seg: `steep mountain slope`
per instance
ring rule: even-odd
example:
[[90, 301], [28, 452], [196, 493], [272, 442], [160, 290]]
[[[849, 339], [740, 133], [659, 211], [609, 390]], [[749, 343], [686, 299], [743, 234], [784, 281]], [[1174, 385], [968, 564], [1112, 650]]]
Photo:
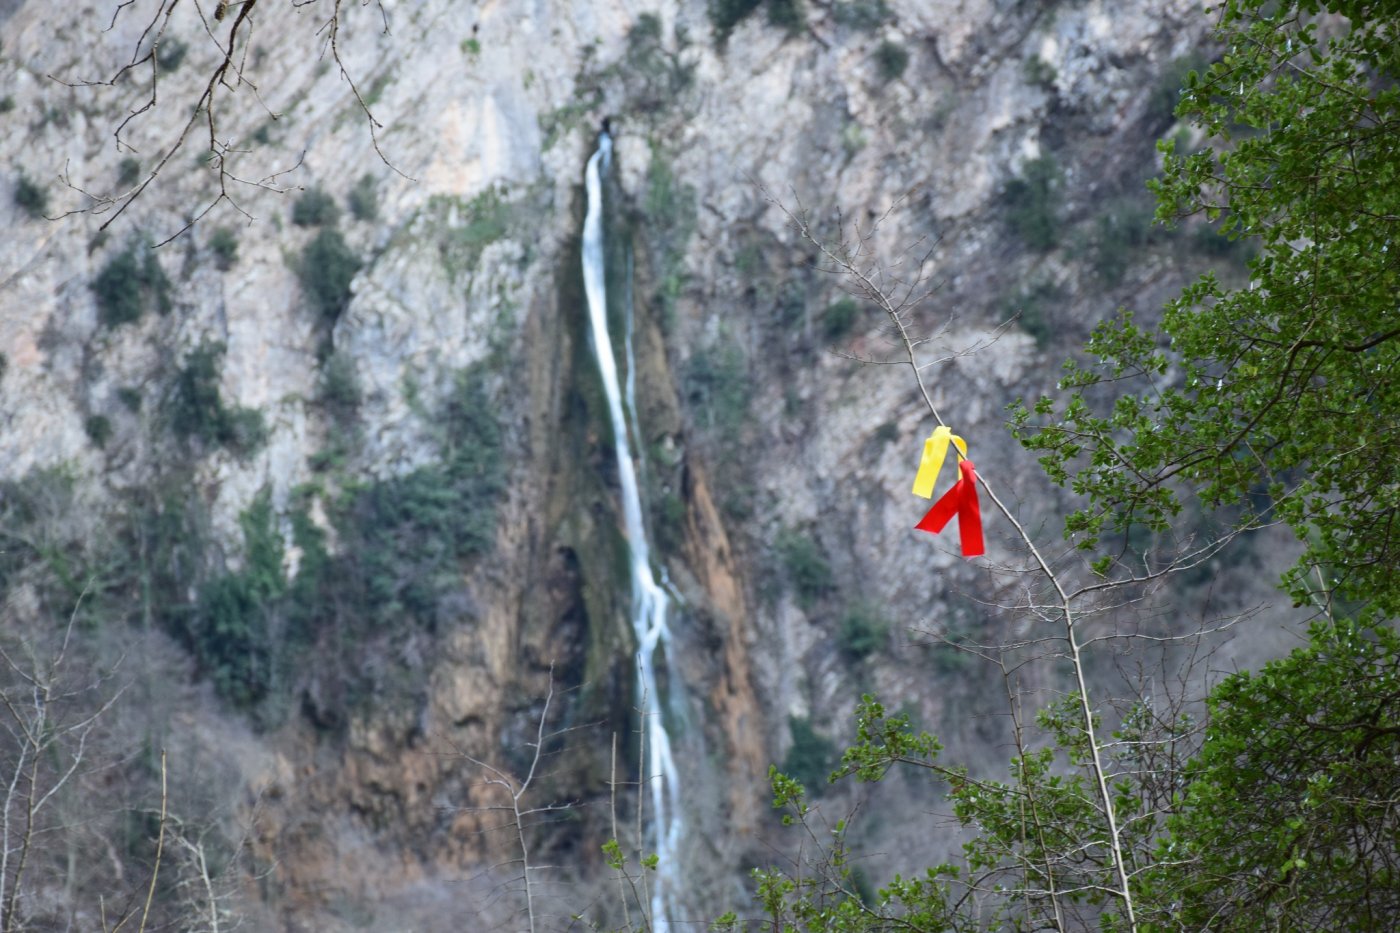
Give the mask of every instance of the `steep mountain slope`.
[[[944, 540], [910, 538], [918, 510], [906, 491], [927, 423], [908, 369], [861, 363], [890, 353], [880, 314], [818, 270], [775, 199], [835, 238], [883, 219], [869, 247], [891, 274], [937, 285], [922, 311], [934, 396], [987, 472], [1022, 497], [1022, 520], [1056, 538], [1055, 502], [1000, 426], [1004, 405], [1052, 386], [1058, 360], [1118, 303], [1148, 313], [1205, 264], [1237, 262], [1204, 228], [1154, 235], [1143, 190], [1182, 70], [1210, 24], [1190, 2], [862, 2], [765, 5], [717, 37], [714, 18], [734, 4], [509, 2], [347, 5], [328, 47], [328, 4], [258, 3], [241, 83], [216, 91], [214, 149], [203, 118], [164, 164], [219, 57], [208, 39], [232, 27], [179, 7], [156, 48], [160, 95], [115, 144], [112, 131], [146, 99], [147, 65], [105, 88], [61, 84], [106, 76], [151, 48], [152, 4], [64, 7], [24, 0], [0, 5], [3, 176], [17, 196], [0, 198], [0, 478], [4, 478], [6, 639], [35, 645], [77, 606], [92, 671], [132, 658], [109, 682], [135, 684], [109, 712], [102, 753], [123, 766], [86, 780], [72, 802], [115, 827], [124, 808], [156, 808], [156, 748], [171, 749], [182, 820], [207, 823], [238, 879], [227, 905], [289, 929], [444, 929], [466, 914], [514, 906], [496, 871], [496, 796], [479, 761], [523, 775], [550, 687], [553, 739], [533, 800], [573, 803], [567, 823], [543, 832], [539, 855], [571, 877], [600, 875], [612, 784], [635, 781], [632, 642], [612, 449], [584, 327], [579, 262], [583, 166], [605, 117], [617, 138], [608, 225], [616, 327], [632, 298], [642, 470], [661, 559], [685, 605], [666, 664], [693, 825], [684, 866], [687, 909], [705, 915], [742, 894], [744, 868], [767, 857], [766, 770], [797, 742], [820, 759], [863, 689], [910, 706], [984, 766], [1004, 757], [980, 673], [945, 646], [910, 647], [910, 628], [997, 639], [1018, 623], [980, 607], [1017, 587], [986, 567], [1012, 560], [1001, 529], [989, 525], [990, 560], [967, 565]], [[25, 910], [92, 917], [98, 895], [142, 884], [151, 826], [128, 820], [124, 847], [68, 885], [57, 847]], [[1200, 615], [1266, 598], [1270, 574], [1238, 567], [1228, 597], [1201, 596]], [[108, 229], [100, 227], [150, 173], [159, 173]], [[617, 807], [630, 822], [636, 795], [624, 787]]]

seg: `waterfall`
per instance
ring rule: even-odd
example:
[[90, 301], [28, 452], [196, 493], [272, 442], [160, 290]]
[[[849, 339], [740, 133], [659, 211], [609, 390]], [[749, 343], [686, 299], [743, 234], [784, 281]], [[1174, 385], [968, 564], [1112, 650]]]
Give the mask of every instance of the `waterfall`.
[[[682, 828], [678, 779], [669, 738], [662, 718], [662, 700], [655, 676], [654, 657], [657, 646], [668, 641], [667, 618], [671, 598], [651, 568], [649, 543], [645, 531], [636, 465], [633, 461], [616, 360], [607, 323], [601, 177], [611, 158], [612, 140], [604, 131], [586, 167], [587, 208], [582, 241], [583, 276], [593, 345], [607, 400], [619, 473], [626, 537], [630, 551], [631, 621], [638, 643], [638, 686], [642, 702], [645, 756], [642, 800], [649, 800], [651, 811], [646, 846], [659, 857], [658, 869], [652, 877], [651, 898], [652, 930], [664, 933], [670, 928], [667, 915], [676, 868], [675, 857]], [[635, 384], [632, 372], [629, 341], [628, 404], [635, 408]]]

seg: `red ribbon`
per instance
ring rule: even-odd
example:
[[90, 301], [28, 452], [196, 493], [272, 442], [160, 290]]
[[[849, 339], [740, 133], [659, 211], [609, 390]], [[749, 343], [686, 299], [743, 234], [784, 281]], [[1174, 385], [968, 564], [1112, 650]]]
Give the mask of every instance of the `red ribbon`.
[[985, 554], [979, 501], [976, 489], [977, 481], [973, 461], [964, 459], [958, 464], [961, 476], [957, 483], [940, 498], [915, 527], [920, 530], [935, 534], [942, 531], [954, 514], [958, 516], [959, 531], [963, 556], [968, 558]]

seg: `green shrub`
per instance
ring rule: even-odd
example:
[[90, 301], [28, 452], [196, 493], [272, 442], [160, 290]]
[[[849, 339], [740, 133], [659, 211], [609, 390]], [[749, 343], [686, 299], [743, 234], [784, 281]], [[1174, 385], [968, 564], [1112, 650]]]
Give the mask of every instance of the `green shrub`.
[[141, 266], [133, 250], [129, 249], [114, 256], [103, 268], [91, 286], [97, 297], [101, 321], [105, 326], [114, 327], [138, 321], [143, 311]]
[[132, 487], [123, 491], [124, 509], [114, 517], [111, 532], [116, 558], [104, 572], [106, 578], [118, 581], [124, 597], [122, 609], [128, 619], [144, 628], [155, 624], [189, 647], [199, 587], [205, 577], [208, 520], [201, 497], [195, 493], [188, 471], [178, 467], [147, 486]]
[[803, 282], [797, 279], [791, 279], [782, 283], [773, 299], [776, 322], [785, 330], [801, 325], [807, 317], [807, 297]]
[[365, 487], [356, 493], [350, 506], [349, 518], [360, 537], [356, 551], [367, 604], [374, 614], [389, 618], [401, 615], [431, 623], [436, 616], [436, 597], [445, 586], [458, 558], [470, 554], [480, 543], [468, 524], [457, 522], [455, 511], [459, 498], [447, 471], [435, 465]]
[[386, 71], [374, 77], [363, 96], [364, 103], [367, 108], [372, 108], [378, 104], [389, 83], [391, 83], [392, 77], [390, 73]]
[[362, 393], [353, 358], [343, 353], [334, 353], [322, 365], [319, 383], [319, 401], [335, 420], [342, 423], [353, 419], [358, 412], [362, 399]]
[[[734, 508], [731, 518], [751, 511], [754, 488], [747, 474], [745, 447], [754, 433], [750, 410], [755, 391], [743, 342], [730, 333], [727, 325], [722, 325], [713, 342], [695, 349], [683, 370], [682, 382], [695, 427], [701, 432], [701, 442], [713, 452], [719, 487], [724, 489], [719, 498], [722, 509]], [[740, 249], [735, 264], [742, 270], [749, 261], [750, 275], [759, 275], [762, 253], [756, 249]], [[754, 292], [757, 302], [766, 304], [774, 299], [769, 279], [755, 279]]]
[[117, 400], [132, 413], [138, 412], [142, 405], [142, 394], [140, 389], [136, 387], [128, 386], [117, 388], [116, 393]]
[[266, 440], [267, 429], [261, 412], [256, 409], [225, 406], [219, 391], [219, 363], [226, 348], [221, 343], [204, 343], [189, 353], [176, 377], [169, 403], [168, 415], [171, 429], [181, 439], [197, 438], [207, 444], [228, 449], [239, 457], [245, 457], [259, 449]]
[[1026, 60], [1023, 66], [1023, 75], [1026, 81], [1030, 85], [1047, 89], [1052, 89], [1057, 76], [1057, 72], [1054, 66], [1042, 59], [1038, 54]]
[[648, 182], [644, 206], [646, 222], [651, 232], [649, 239], [657, 255], [656, 264], [658, 285], [656, 299], [661, 311], [661, 326], [668, 331], [674, 327], [677, 303], [684, 290], [688, 277], [685, 264], [686, 247], [694, 233], [697, 221], [696, 192], [692, 186], [681, 183], [675, 174], [671, 161], [659, 146], [653, 146], [648, 171]]
[[111, 422], [107, 417], [100, 415], [92, 415], [85, 419], [84, 426], [85, 432], [93, 445], [99, 449], [104, 449], [113, 432]]
[[736, 27], [761, 6], [766, 6], [768, 22], [774, 26], [786, 30], [790, 35], [799, 32], [805, 25], [806, 19], [802, 0], [711, 0], [709, 14], [717, 42], [723, 45]]
[[645, 208], [648, 218], [659, 224], [669, 224], [680, 223], [688, 233], [693, 231], [696, 221], [695, 191], [693, 187], [681, 184], [677, 178], [671, 161], [659, 148], [653, 147], [648, 168], [648, 186], [646, 191]]
[[802, 784], [810, 796], [820, 796], [828, 784], [830, 775], [838, 763], [840, 756], [834, 743], [814, 731], [809, 718], [788, 717], [792, 744], [781, 766], [781, 772]]
[[717, 41], [724, 44], [736, 26], [762, 5], [763, 0], [711, 0], [709, 13]]
[[291, 218], [293, 225], [305, 227], [334, 225], [339, 220], [339, 209], [333, 197], [318, 186], [305, 190], [294, 203]]
[[228, 424], [223, 446], [239, 457], [247, 457], [263, 447], [269, 433], [263, 413], [255, 408], [238, 406], [228, 410]]
[[[59, 633], [71, 618], [83, 630], [92, 631], [108, 625], [121, 638], [119, 625], [127, 619], [138, 620], [146, 583], [155, 584], [155, 572], [146, 573], [157, 546], [154, 537], [128, 534], [129, 524], [106, 510], [98, 511], [72, 467], [65, 465], [30, 470], [18, 478], [0, 479], [0, 595], [11, 609], [16, 586], [24, 586], [27, 623], [34, 632], [47, 631]], [[55, 695], [55, 713], [69, 707], [59, 705], [63, 695]], [[187, 485], [181, 496], [190, 497]], [[187, 594], [176, 598], [187, 602]], [[163, 602], [168, 593], [158, 594]]]
[[509, 231], [510, 210], [496, 192], [489, 192], [473, 200], [465, 224], [453, 232], [453, 245], [469, 256], [469, 265], [475, 265], [485, 247], [505, 237]]
[[373, 175], [367, 173], [362, 175], [350, 191], [347, 200], [350, 213], [356, 220], [365, 221], [372, 221], [378, 218], [378, 195], [376, 182]]
[[842, 129], [841, 140], [843, 150], [848, 158], [853, 157], [868, 144], [868, 137], [863, 127], [858, 122], [853, 120], [847, 123]]
[[683, 499], [673, 491], [666, 491], [660, 496], [656, 506], [656, 533], [659, 549], [666, 553], [675, 553], [683, 546], [685, 535], [686, 505]]
[[1053, 335], [1053, 329], [1043, 308], [1037, 304], [1031, 303], [1018, 309], [1019, 313], [1018, 322], [1024, 332], [1031, 336], [1037, 350], [1044, 351], [1048, 347]]
[[252, 713], [280, 684], [286, 680], [287, 653], [275, 624], [288, 585], [283, 573], [283, 541], [274, 516], [269, 490], [263, 489], [239, 518], [244, 546], [238, 570], [209, 574], [206, 549], [209, 518], [203, 511], [199, 495], [190, 495], [189, 475], [176, 473], [157, 486], [129, 490], [129, 510], [116, 522], [115, 535], [119, 556], [105, 572], [119, 581], [133, 606], [132, 620], [158, 624], [184, 645], [223, 700]]
[[205, 343], [194, 349], [185, 357], [184, 364], [176, 377], [170, 412], [171, 429], [180, 437], [198, 437], [208, 440], [219, 439], [224, 431], [225, 409], [218, 387], [219, 376], [218, 367], [225, 349], [222, 343]]
[[505, 189], [494, 187], [482, 192], [468, 201], [454, 196], [438, 195], [431, 197], [418, 216], [428, 224], [437, 242], [440, 263], [449, 280], [455, 283], [464, 276], [469, 276], [477, 270], [483, 251], [491, 244], [500, 240], [510, 232], [514, 214], [514, 207], [505, 200]]
[[389, 620], [404, 615], [430, 626], [436, 623], [439, 598], [458, 583], [461, 561], [483, 552], [494, 538], [497, 501], [504, 486], [504, 462], [500, 429], [479, 376], [463, 373], [437, 419], [440, 459], [403, 475], [350, 488], [335, 508], [334, 518], [341, 544], [339, 584], [353, 576], [352, 597], [367, 620]]
[[883, 648], [888, 637], [889, 625], [873, 606], [862, 603], [849, 608], [841, 619], [838, 634], [838, 643], [843, 653], [852, 661], [860, 661]]
[[1135, 255], [1154, 239], [1153, 210], [1149, 205], [1133, 198], [1125, 198], [1114, 202], [1096, 219], [1091, 260], [1095, 270], [1105, 283], [1111, 286], [1120, 283]]
[[766, 0], [768, 19], [771, 25], [784, 30], [790, 35], [797, 35], [806, 25], [805, 11], [802, 0]]
[[46, 189], [30, 180], [27, 176], [21, 173], [16, 183], [14, 198], [15, 203], [33, 219], [40, 219], [46, 215], [48, 208], [48, 193]]
[[0, 114], [8, 113], [14, 110], [15, 106], [15, 101], [11, 95], [5, 95], [0, 98]]
[[715, 347], [698, 349], [692, 356], [685, 370], [684, 385], [691, 409], [705, 427], [711, 428], [732, 439], [742, 430], [747, 420], [751, 391], [751, 385], [741, 348], [734, 341], [722, 339]]
[[[623, 59], [615, 67], [623, 94], [629, 102], [630, 111], [640, 114], [661, 113], [674, 106], [682, 94], [693, 85], [695, 64], [683, 60], [678, 51], [669, 50], [663, 38], [662, 20], [655, 13], [643, 13], [628, 31], [626, 49]], [[683, 49], [684, 27], [678, 27], [677, 43]]]
[[904, 46], [890, 40], [886, 39], [880, 42], [873, 55], [881, 81], [888, 83], [901, 77], [907, 67], [909, 60], [909, 53]]
[[830, 567], [820, 549], [811, 536], [793, 529], [786, 529], [779, 533], [775, 543], [777, 552], [796, 594], [799, 603], [804, 609], [808, 609], [831, 589], [831, 574]]
[[1046, 350], [1056, 332], [1051, 313], [1058, 303], [1064, 300], [1064, 291], [1048, 278], [1034, 281], [1005, 300], [1003, 311], [1008, 318], [1015, 314], [1021, 328], [1033, 337], [1038, 350]]
[[1058, 215], [1061, 193], [1061, 175], [1059, 167], [1052, 157], [1046, 156], [1026, 162], [1021, 176], [1007, 183], [1003, 191], [1003, 199], [1007, 206], [1009, 223], [1013, 231], [1031, 248], [1043, 252], [1055, 247], [1059, 237], [1059, 222]]
[[854, 0], [854, 2], [837, 2], [831, 8], [831, 13], [837, 24], [864, 31], [873, 31], [891, 19], [893, 15], [885, 0]]
[[639, 57], [646, 59], [661, 45], [664, 31], [661, 19], [657, 14], [648, 12], [640, 15], [628, 31], [627, 40], [629, 61]]
[[859, 307], [853, 298], [846, 296], [829, 305], [822, 316], [822, 328], [824, 336], [830, 340], [836, 340], [844, 337], [851, 332], [859, 315]]
[[141, 163], [133, 157], [126, 157], [121, 160], [118, 167], [117, 182], [120, 187], [129, 187], [133, 185], [140, 179], [142, 172]]
[[234, 706], [248, 709], [266, 697], [271, 685], [271, 668], [266, 620], [262, 608], [237, 575], [213, 579], [202, 588], [197, 608], [197, 625], [193, 634], [195, 654], [206, 676], [210, 678], [218, 694]]
[[[326, 552], [323, 533], [303, 515], [292, 514], [294, 538], [304, 557], [284, 604], [290, 641], [320, 648], [318, 675], [325, 693], [315, 704], [315, 718], [328, 728], [343, 720], [345, 710], [366, 701], [385, 702], [392, 693], [418, 689], [402, 678], [409, 661], [393, 647], [414, 629], [433, 630], [445, 612], [460, 613], [464, 562], [486, 551], [494, 540], [498, 502], [506, 483], [502, 433], [479, 372], [460, 373], [450, 397], [434, 417], [439, 458], [404, 475], [352, 486], [328, 506], [339, 546], [334, 556]], [[364, 652], [378, 651], [376, 663], [365, 664]]]
[[[21, 581], [29, 586], [39, 608], [56, 622], [66, 621], [76, 607], [88, 615], [108, 583], [104, 575], [94, 575], [91, 534], [81, 515], [73, 470], [63, 467], [32, 469], [17, 479], [0, 479], [0, 534], [4, 535], [0, 551], [0, 595], [9, 596]], [[87, 600], [79, 599], [92, 584]]]
[[168, 313], [172, 306], [170, 295], [171, 284], [153, 250], [146, 250], [144, 257], [138, 258], [136, 246], [130, 246], [108, 261], [91, 285], [98, 303], [100, 323], [109, 328], [138, 321], [148, 303], [154, 303], [160, 314]]
[[251, 708], [267, 696], [273, 685], [273, 655], [275, 648], [268, 618], [275, 600], [285, 591], [282, 539], [275, 526], [269, 493], [265, 489], [239, 518], [244, 538], [244, 560], [240, 571], [213, 578], [201, 586], [191, 639], [195, 655], [220, 696], [237, 707]]
[[157, 64], [162, 71], [176, 71], [183, 62], [188, 52], [188, 44], [178, 39], [167, 39], [159, 43], [156, 55]]
[[239, 242], [237, 236], [231, 228], [224, 226], [219, 226], [213, 231], [210, 237], [208, 245], [215, 258], [216, 266], [222, 271], [228, 271], [237, 262]]
[[965, 677], [976, 657], [972, 652], [952, 644], [935, 644], [930, 648], [928, 656], [931, 664], [938, 673], [949, 678], [960, 677]]
[[350, 286], [354, 276], [361, 269], [361, 262], [348, 246], [339, 231], [332, 228], [324, 228], [305, 247], [297, 271], [304, 290], [312, 306], [322, 317], [331, 322], [338, 318], [348, 304], [351, 296]]

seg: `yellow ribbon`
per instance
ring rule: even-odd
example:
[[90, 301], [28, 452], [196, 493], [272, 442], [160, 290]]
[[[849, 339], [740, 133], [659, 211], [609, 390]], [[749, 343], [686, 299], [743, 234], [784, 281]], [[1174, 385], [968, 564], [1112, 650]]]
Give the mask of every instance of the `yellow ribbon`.
[[955, 445], [959, 452], [959, 459], [965, 458], [967, 454], [967, 445], [961, 437], [952, 434], [950, 427], [939, 425], [925, 442], [921, 460], [913, 487], [913, 494], [925, 498], [931, 498], [939, 472], [944, 461], [950, 441]]

